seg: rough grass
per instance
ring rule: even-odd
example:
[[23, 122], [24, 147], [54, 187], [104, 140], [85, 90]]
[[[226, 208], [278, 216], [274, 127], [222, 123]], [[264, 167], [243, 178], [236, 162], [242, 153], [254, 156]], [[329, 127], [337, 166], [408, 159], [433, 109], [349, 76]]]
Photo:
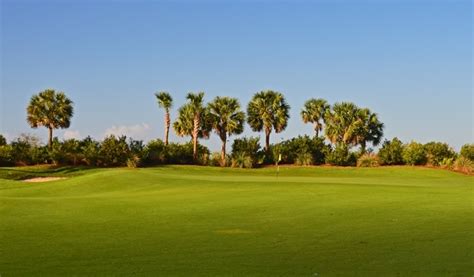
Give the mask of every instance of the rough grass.
[[[193, 276], [236, 275], [365, 276], [471, 276], [474, 272], [474, 242], [473, 177], [435, 169], [402, 167], [374, 168], [281, 168], [278, 179], [274, 168], [247, 170], [183, 166], [143, 169], [78, 170], [70, 172], [42, 172], [43, 176], [74, 176], [65, 180], [34, 184], [0, 179], [0, 275], [5, 276], [44, 275], [170, 275]], [[10, 168], [0, 172], [0, 177], [9, 176]]]

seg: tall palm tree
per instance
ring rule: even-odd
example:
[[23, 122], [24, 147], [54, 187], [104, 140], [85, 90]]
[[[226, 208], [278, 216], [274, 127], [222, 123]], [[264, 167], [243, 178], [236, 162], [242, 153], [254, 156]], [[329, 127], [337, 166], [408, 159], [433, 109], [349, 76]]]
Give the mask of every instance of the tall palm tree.
[[27, 108], [27, 121], [32, 128], [36, 128], [42, 126], [46, 127], [49, 131], [48, 145], [51, 150], [53, 135], [53, 129], [63, 128], [68, 128], [70, 125], [71, 119], [73, 115], [73, 102], [62, 92], [56, 92], [52, 89], [47, 89], [31, 97], [30, 102]]
[[344, 102], [340, 103], [335, 103], [331, 110], [327, 110], [325, 116], [326, 127], [325, 130], [325, 134], [328, 140], [335, 144], [341, 144], [347, 146], [355, 142], [354, 138], [355, 138], [356, 131], [360, 128], [361, 123], [362, 122], [358, 121], [359, 109], [355, 104], [348, 102]]
[[191, 135], [193, 143], [193, 157], [196, 162], [198, 157], [197, 153], [198, 139], [200, 137], [208, 137], [210, 130], [208, 122], [208, 117], [206, 108], [204, 106], [204, 92], [200, 92], [198, 93], [188, 93], [187, 96], [188, 103], [187, 103], [179, 109], [179, 116], [177, 120], [173, 125], [176, 132], [179, 136]]
[[344, 102], [340, 103], [336, 103], [331, 110], [327, 110], [325, 117], [326, 126], [325, 133], [327, 138], [334, 144], [341, 144], [345, 146], [352, 146], [361, 145], [361, 152], [364, 153], [368, 142], [370, 142], [375, 146], [379, 144], [383, 136], [383, 132], [384, 124], [379, 121], [377, 114], [373, 113], [368, 109], [362, 109], [351, 103]]
[[[173, 128], [178, 136], [182, 137], [187, 136], [191, 136], [191, 142], [193, 142], [194, 120], [194, 113], [193, 109], [189, 103], [186, 103], [178, 109], [178, 117], [173, 124]], [[204, 112], [200, 114], [200, 126], [198, 132], [198, 138], [205, 138], [205, 139], [209, 138], [210, 132], [212, 129], [207, 111], [208, 110], [204, 110]]]
[[170, 108], [172, 107], [173, 101], [172, 97], [171, 96], [168, 92], [158, 92], [160, 93], [155, 93], [156, 98], [158, 102], [159, 107], [164, 109], [165, 111], [165, 118], [164, 123], [165, 121], [165, 130], [164, 139], [165, 145], [168, 145], [169, 131], [171, 122], [170, 117]]
[[226, 147], [227, 137], [233, 134], [242, 134], [244, 127], [243, 127], [245, 120], [245, 113], [241, 109], [239, 101], [235, 98], [225, 97], [216, 97], [213, 101], [208, 104], [208, 109], [212, 126], [212, 127], [220, 138], [222, 142], [221, 155], [221, 166], [225, 166], [226, 160]]
[[379, 120], [376, 113], [372, 113], [369, 109], [365, 108], [366, 109], [360, 109], [358, 115], [358, 128], [356, 132], [355, 139], [355, 143], [360, 144], [361, 148], [361, 153], [365, 153], [368, 142], [372, 143], [373, 147], [379, 145], [382, 139], [383, 135], [384, 124]]
[[304, 123], [314, 123], [315, 136], [318, 137], [320, 132], [323, 127], [321, 120], [324, 120], [324, 116], [330, 107], [326, 100], [322, 99], [314, 99], [314, 98], [305, 102], [303, 110], [301, 112], [301, 116]]
[[201, 115], [205, 112], [204, 103], [204, 92], [201, 92], [197, 93], [188, 93], [186, 98], [188, 99], [191, 108], [193, 113], [193, 131], [192, 135], [193, 139], [193, 156], [194, 160], [197, 160], [197, 153], [198, 137], [200, 128], [201, 120]]
[[254, 95], [247, 108], [247, 121], [253, 130], [258, 132], [264, 130], [265, 134], [265, 150], [268, 151], [270, 144], [270, 135], [273, 129], [277, 133], [281, 132], [286, 128], [288, 123], [290, 106], [287, 103], [284, 97], [281, 93], [269, 90], [267, 91], [262, 91]]

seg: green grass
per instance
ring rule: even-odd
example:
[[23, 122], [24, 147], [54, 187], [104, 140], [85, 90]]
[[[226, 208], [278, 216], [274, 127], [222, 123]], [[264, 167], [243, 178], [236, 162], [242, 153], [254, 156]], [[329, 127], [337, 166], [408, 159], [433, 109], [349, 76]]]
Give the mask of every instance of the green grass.
[[[471, 276], [474, 272], [474, 210], [473, 177], [447, 171], [421, 168], [399, 167], [357, 169], [353, 168], [282, 168], [278, 179], [273, 168], [250, 170], [226, 169], [203, 167], [172, 166], [146, 169], [120, 169], [82, 170], [59, 173], [72, 178], [45, 183], [27, 183], [0, 178], [0, 273], [2, 277], [30, 275], [118, 275], [122, 276], [143, 275], [213, 276], [217, 275], [314, 276]], [[0, 177], [7, 178], [8, 174], [0, 172]]]

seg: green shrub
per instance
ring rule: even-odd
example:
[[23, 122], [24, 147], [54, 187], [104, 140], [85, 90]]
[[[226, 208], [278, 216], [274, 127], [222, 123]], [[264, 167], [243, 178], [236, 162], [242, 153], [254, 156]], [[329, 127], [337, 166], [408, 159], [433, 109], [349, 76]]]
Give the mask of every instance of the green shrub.
[[405, 163], [409, 165], [425, 165], [427, 162], [427, 154], [425, 149], [423, 145], [414, 141], [404, 146], [403, 157]]
[[10, 166], [14, 165], [14, 162], [12, 156], [12, 147], [9, 145], [4, 145], [0, 146], [0, 167], [3, 166]]
[[357, 161], [357, 166], [360, 167], [376, 167], [380, 165], [379, 160], [379, 158], [375, 155], [370, 153], [366, 153], [359, 157]]
[[80, 142], [80, 147], [83, 158], [82, 161], [85, 164], [89, 166], [97, 166], [99, 161], [100, 149], [100, 143], [94, 140], [89, 136], [88, 136]]
[[48, 159], [48, 152], [47, 147], [41, 146], [39, 138], [35, 136], [26, 134], [22, 134], [19, 138], [11, 142], [11, 156], [12, 160], [15, 164], [22, 165], [26, 165], [39, 164], [46, 163]]
[[196, 163], [202, 165], [206, 165], [208, 162], [209, 154], [210, 152], [208, 148], [198, 143], [198, 157], [197, 161], [194, 161], [193, 154], [193, 144], [190, 142], [185, 144], [171, 143], [166, 146], [166, 159], [165, 163], [170, 164], [194, 164]]
[[356, 164], [357, 158], [355, 153], [350, 152], [348, 146], [344, 145], [337, 145], [335, 149], [326, 156], [326, 163], [331, 164], [329, 165], [344, 166], [355, 166]]
[[78, 165], [83, 163], [84, 157], [81, 147], [81, 142], [75, 139], [71, 139], [61, 142], [56, 138], [54, 138], [52, 148], [48, 151], [50, 159], [52, 160], [54, 164], [59, 165]]
[[129, 147], [130, 153], [133, 157], [134, 156], [142, 157], [145, 146], [142, 140], [135, 140], [131, 138], [129, 140]]
[[237, 167], [243, 167], [247, 168], [256, 166], [263, 161], [264, 154], [261, 150], [260, 144], [259, 142], [259, 138], [255, 137], [251, 137], [247, 138], [246, 137], [239, 139], [235, 139], [232, 145], [232, 155], [231, 153], [232, 161], [232, 166]]
[[3, 146], [7, 145], [7, 141], [5, 137], [4, 136], [0, 134], [0, 146]]
[[456, 155], [455, 151], [451, 148], [450, 148], [448, 144], [439, 142], [430, 142], [424, 145], [427, 157], [427, 164], [435, 166], [439, 166], [443, 159], [450, 158], [454, 158]]
[[472, 161], [474, 161], [474, 144], [466, 144], [462, 146], [460, 153], [461, 156], [466, 158]]
[[462, 156], [457, 159], [456, 160], [454, 164], [454, 170], [462, 172], [469, 174], [472, 174], [474, 170], [474, 162], [471, 160], [463, 156]]
[[395, 137], [391, 141], [385, 140], [381, 148], [378, 153], [378, 157], [381, 165], [400, 165], [404, 164], [403, 155], [403, 144], [399, 139]]
[[159, 139], [155, 139], [157, 140], [152, 140], [144, 147], [143, 154], [143, 163], [148, 166], [153, 165], [157, 165], [165, 163], [167, 160], [167, 151], [165, 143], [161, 140]]
[[126, 165], [127, 160], [130, 156], [130, 151], [129, 146], [126, 141], [126, 136], [116, 137], [114, 135], [110, 135], [104, 139], [100, 145], [99, 156], [99, 161], [100, 165], [105, 166], [122, 166]]
[[306, 157], [306, 164], [308, 161], [310, 155], [311, 157], [311, 164], [323, 164], [325, 160], [326, 155], [330, 152], [330, 146], [325, 143], [323, 138], [316, 137], [312, 138], [306, 135], [304, 136], [299, 136], [283, 142], [272, 146], [273, 152], [273, 161], [276, 162], [280, 154], [282, 159], [280, 162], [282, 164], [298, 164], [302, 162], [301, 158]]

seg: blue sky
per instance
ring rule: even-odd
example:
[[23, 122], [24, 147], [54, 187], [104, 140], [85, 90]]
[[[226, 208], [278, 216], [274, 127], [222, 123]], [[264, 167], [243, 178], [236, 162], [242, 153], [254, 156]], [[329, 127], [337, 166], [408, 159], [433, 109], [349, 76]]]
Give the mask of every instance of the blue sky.
[[[185, 102], [185, 94], [190, 91], [206, 91], [206, 101], [218, 95], [238, 96], [244, 108], [254, 92], [271, 88], [285, 94], [291, 106], [291, 117], [287, 131], [272, 136], [273, 142], [301, 134], [312, 134], [312, 127], [301, 122], [299, 114], [304, 101], [312, 97], [325, 98], [331, 103], [338, 101], [352, 101], [377, 113], [386, 126], [385, 138], [397, 136], [405, 141], [445, 141], [457, 149], [464, 143], [473, 142], [472, 53], [472, 1], [286, 1], [21, 1], [1, 0], [1, 57], [0, 132], [12, 138], [22, 133], [34, 133], [45, 139], [48, 132], [44, 129], [31, 130], [26, 122], [26, 106], [31, 95], [49, 87], [66, 92], [75, 103], [75, 114], [68, 132], [56, 131], [59, 137], [83, 137], [87, 135], [100, 139], [106, 134], [125, 132], [139, 139], [149, 139], [163, 136], [163, 112], [157, 108], [153, 93], [160, 90], [167, 90], [175, 97], [175, 109]], [[203, 143], [216, 151], [220, 143], [216, 135]], [[247, 126], [244, 135], [258, 135]], [[183, 141], [172, 132], [171, 140]]]

